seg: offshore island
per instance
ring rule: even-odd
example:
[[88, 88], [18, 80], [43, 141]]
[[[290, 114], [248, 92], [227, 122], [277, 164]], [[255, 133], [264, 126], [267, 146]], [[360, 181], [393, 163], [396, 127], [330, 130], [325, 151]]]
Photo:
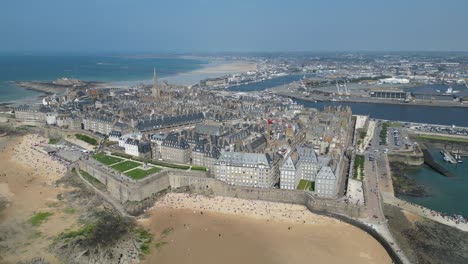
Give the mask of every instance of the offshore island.
[[[468, 96], [463, 63], [451, 61], [428, 63], [427, 58], [409, 57], [388, 58], [364, 65], [362, 58], [324, 57], [278, 59], [249, 56], [241, 60], [254, 63], [256, 70], [203, 79], [191, 85], [159, 81], [155, 67], [152, 83], [131, 87], [114, 87], [110, 84], [66, 79], [48, 82], [22, 82], [18, 84], [48, 93], [37, 105], [7, 105], [2, 107], [0, 141], [3, 171], [0, 175], [0, 244], [1, 260], [8, 263], [35, 261], [46, 263], [139, 263], [203, 261], [214, 264], [222, 256], [227, 258], [226, 262], [253, 261], [257, 263], [309, 261], [311, 253], [318, 262], [341, 263], [345, 257], [348, 263], [418, 263], [435, 262], [464, 263], [468, 246], [468, 230], [467, 215], [441, 212], [407, 201], [405, 197], [424, 197], [429, 195], [427, 190], [406, 174], [408, 168], [424, 166], [443, 177], [456, 178], [458, 170], [466, 165], [468, 153], [468, 127], [461, 125], [444, 125], [404, 120], [391, 120], [353, 113], [354, 107], [340, 102], [354, 102], [464, 107]], [[301, 100], [334, 102], [319, 109], [306, 106]], [[289, 242], [284, 251], [273, 253], [285, 240]], [[266, 256], [257, 252], [273, 252]]]

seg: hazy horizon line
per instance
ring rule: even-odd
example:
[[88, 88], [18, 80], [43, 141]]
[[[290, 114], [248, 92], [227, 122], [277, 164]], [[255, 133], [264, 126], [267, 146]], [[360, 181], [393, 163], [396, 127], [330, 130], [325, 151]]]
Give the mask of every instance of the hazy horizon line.
[[354, 53], [371, 54], [394, 53], [411, 53], [415, 54], [422, 53], [428, 53], [461, 54], [468, 53], [468, 50], [464, 51], [440, 50], [322, 50], [286, 51], [288, 50], [280, 51], [132, 51], [130, 50], [114, 51], [57, 51], [29, 50], [31, 51], [0, 51], [0, 55], [76, 55], [116, 55], [139, 56], [190, 56], [231, 55], [266, 54], [264, 55], [279, 54], [298, 54], [296, 55], [305, 54], [328, 54], [333, 53], [337, 54]]

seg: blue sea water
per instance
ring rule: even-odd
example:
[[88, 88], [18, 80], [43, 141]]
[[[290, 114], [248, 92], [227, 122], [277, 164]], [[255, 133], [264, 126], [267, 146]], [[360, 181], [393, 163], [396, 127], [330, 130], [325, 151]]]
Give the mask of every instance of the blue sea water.
[[425, 187], [429, 195], [426, 197], [416, 197], [402, 196], [403, 199], [443, 213], [462, 215], [468, 218], [468, 203], [466, 202], [468, 198], [468, 158], [465, 157], [462, 164], [453, 164], [444, 162], [439, 150], [433, 149], [430, 152], [436, 162], [450, 171], [454, 173], [455, 177], [451, 178], [446, 177], [433, 170], [425, 165], [413, 168], [408, 168], [405, 172], [407, 176], [415, 180], [420, 185]]
[[[283, 76], [265, 80], [265, 81], [246, 84], [235, 86], [228, 88], [229, 91], [242, 92], [262, 91], [270, 88], [288, 84], [294, 81], [300, 81], [303, 77], [305, 75], [286, 75], [288, 76]], [[312, 75], [308, 75], [305, 77], [309, 77]]]
[[327, 106], [350, 106], [352, 110], [353, 114], [362, 115], [368, 115], [372, 118], [390, 120], [422, 123], [446, 125], [450, 126], [453, 125], [465, 127], [468, 127], [468, 107], [442, 107], [428, 106], [408, 105], [382, 104], [345, 102], [341, 101], [337, 102], [312, 102], [300, 100], [295, 100], [296, 102], [304, 105], [305, 107], [322, 109]]
[[[410, 197], [401, 197], [404, 199], [419, 205], [448, 214], [457, 214], [468, 217], [468, 198], [468, 158], [464, 157], [464, 164], [449, 164], [444, 162], [437, 150], [432, 150], [435, 160], [452, 172], [457, 176], [453, 178], [448, 178], [441, 175], [425, 165], [414, 168], [410, 168], [406, 172], [409, 177], [415, 179], [417, 183], [425, 186], [428, 192], [429, 196], [420, 198]], [[406, 105], [378, 104], [368, 103], [338, 102], [311, 102], [300, 100], [294, 100], [298, 103], [303, 105], [308, 108], [317, 108], [321, 110], [327, 106], [350, 106], [352, 110], [353, 114], [368, 115], [373, 118], [411, 122], [463, 126], [468, 128], [468, 108], [460, 107], [441, 107]], [[302, 76], [298, 75], [292, 75], [273, 79], [258, 83], [254, 83], [231, 88], [228, 90], [245, 92], [252, 91], [260, 91], [294, 81], [298, 81]], [[440, 85], [433, 88], [444, 91], [448, 87]]]
[[158, 77], [163, 77], [170, 76], [199, 69], [205, 66], [208, 62], [200, 60], [171, 57], [134, 57], [121, 55], [117, 56], [66, 55], [0, 55], [0, 102], [29, 98], [39, 95], [39, 93], [33, 91], [29, 91], [14, 85], [12, 81], [30, 81], [35, 80], [39, 81], [52, 80], [63, 77], [76, 78], [81, 80], [111, 82], [130, 81], [147, 80], [152, 79], [154, 66], [157, 70]]

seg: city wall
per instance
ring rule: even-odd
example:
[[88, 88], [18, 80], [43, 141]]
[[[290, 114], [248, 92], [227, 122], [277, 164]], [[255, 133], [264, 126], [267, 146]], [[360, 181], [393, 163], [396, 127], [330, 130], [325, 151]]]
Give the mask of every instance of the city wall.
[[410, 153], [399, 153], [391, 152], [393, 153], [388, 153], [389, 160], [392, 162], [400, 162], [408, 165], [417, 166], [422, 165], [424, 162], [424, 157], [422, 153], [418, 154]]
[[386, 250], [392, 259], [394, 263], [403, 263], [386, 239], [375, 230], [369, 226], [355, 219], [367, 217], [365, 207], [349, 205], [339, 200], [318, 198], [307, 192], [294, 190], [266, 189], [236, 186], [230, 185], [211, 177], [206, 176], [206, 173], [200, 172], [193, 172], [177, 170], [164, 170], [158, 174], [152, 175], [140, 181], [136, 181], [119, 174], [112, 175], [109, 171], [101, 168], [94, 163], [89, 161], [79, 161], [78, 164], [81, 170], [85, 171], [106, 185], [107, 190], [110, 195], [121, 203], [128, 201], [140, 201], [154, 194], [170, 187], [172, 188], [189, 187], [191, 192], [204, 195], [212, 195], [255, 200], [297, 204], [304, 205], [310, 211], [314, 213], [335, 218], [359, 228], [375, 238]]
[[157, 174], [152, 175], [142, 180], [137, 181], [132, 179], [113, 170], [89, 160], [85, 161], [82, 160], [78, 162], [80, 169], [85, 171], [105, 185], [108, 193], [115, 199], [122, 203], [129, 201], [141, 201], [169, 187], [174, 188], [189, 187], [192, 192], [205, 195], [211, 195], [231, 197], [244, 199], [261, 200], [275, 202], [298, 204], [304, 205], [314, 212], [320, 212], [340, 214], [355, 218], [366, 217], [364, 207], [359, 207], [347, 204], [340, 200], [318, 198], [309, 193], [296, 190], [266, 189], [236, 186], [230, 185], [214, 178], [206, 176], [205, 172], [186, 171], [170, 169], [166, 169]]

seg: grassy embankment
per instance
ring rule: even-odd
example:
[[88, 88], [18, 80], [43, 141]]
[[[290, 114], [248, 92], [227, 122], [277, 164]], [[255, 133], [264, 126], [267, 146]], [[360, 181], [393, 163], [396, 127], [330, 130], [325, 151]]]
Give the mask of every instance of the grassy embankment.
[[404, 126], [402, 123], [398, 122], [386, 122], [387, 126], [390, 127], [400, 128]]
[[[102, 191], [104, 191], [106, 190], [106, 186], [97, 179], [92, 176], [88, 173], [86, 171], [80, 170], [80, 173], [84, 179], [94, 186], [98, 189]], [[72, 172], [76, 173], [76, 172], [73, 168]]]
[[385, 145], [387, 144], [387, 132], [389, 125], [388, 125], [389, 123], [387, 122], [382, 124], [382, 129], [380, 133], [380, 136], [382, 144]]
[[94, 155], [93, 158], [102, 163], [106, 165], [110, 165], [115, 164], [119, 162], [123, 161], [123, 159], [107, 155], [103, 152], [101, 152]]
[[453, 137], [447, 136], [429, 135], [418, 135], [417, 138], [420, 139], [429, 140], [440, 141], [444, 141], [460, 143], [468, 143], [468, 139], [462, 138]]
[[98, 141], [94, 138], [90, 137], [86, 135], [80, 134], [75, 134], [75, 136], [76, 138], [85, 142], [91, 145], [96, 146], [98, 145]]
[[353, 178], [355, 179], [362, 180], [362, 179], [364, 176], [364, 167], [365, 157], [362, 155], [357, 155], [355, 156], [354, 165]]
[[367, 134], [368, 133], [364, 130], [359, 130], [358, 135], [357, 145], [359, 146], [364, 143], [363, 142], [363, 141]]

